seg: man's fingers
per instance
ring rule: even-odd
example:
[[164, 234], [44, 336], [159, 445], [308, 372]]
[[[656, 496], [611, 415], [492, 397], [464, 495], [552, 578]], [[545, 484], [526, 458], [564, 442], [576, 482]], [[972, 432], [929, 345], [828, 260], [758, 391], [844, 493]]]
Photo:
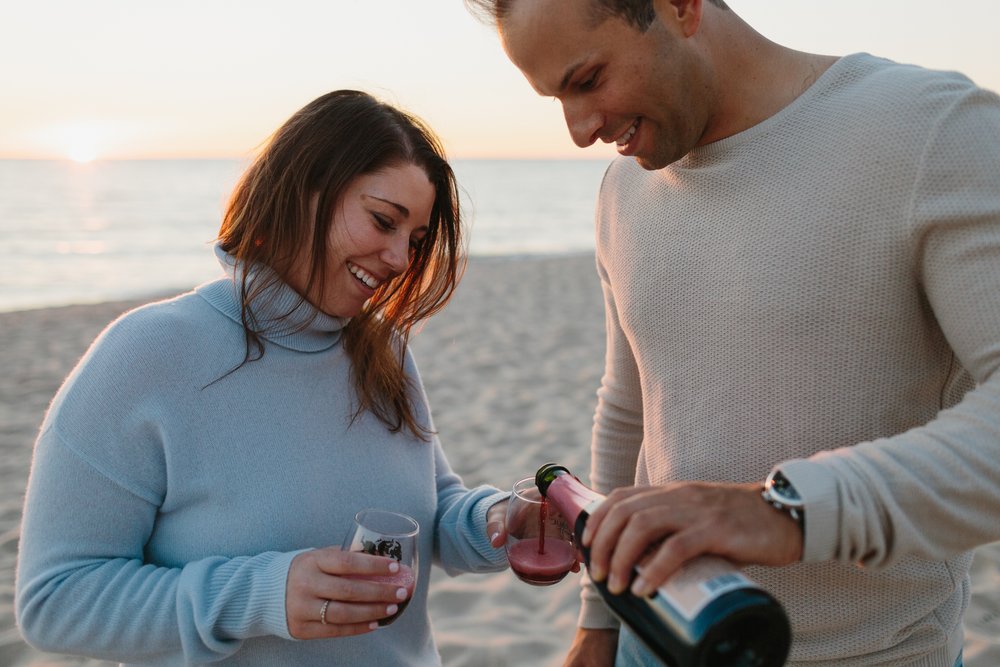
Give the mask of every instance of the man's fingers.
[[[655, 506], [655, 492], [647, 487], [631, 487], [617, 490], [610, 495], [608, 502], [599, 507], [605, 510], [590, 542], [590, 560], [589, 569], [591, 577], [597, 581], [604, 581], [612, 567], [612, 559], [619, 549], [625, 548], [625, 555], [633, 557], [633, 564], [652, 541], [658, 541], [663, 535], [654, 536], [642, 544], [623, 543], [623, 533], [629, 526], [633, 536], [637, 527], [631, 525], [643, 509], [651, 504]], [[615, 581], [624, 589], [630, 577], [629, 568], [619, 570], [619, 579], [624, 578], [624, 582]], [[588, 530], [592, 520], [588, 519]]]

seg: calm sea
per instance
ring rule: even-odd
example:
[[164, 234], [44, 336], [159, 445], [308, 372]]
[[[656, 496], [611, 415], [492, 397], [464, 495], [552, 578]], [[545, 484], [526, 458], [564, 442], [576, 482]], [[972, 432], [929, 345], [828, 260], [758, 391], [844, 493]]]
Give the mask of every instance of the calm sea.
[[[183, 290], [220, 275], [211, 247], [227, 197], [246, 164], [238, 160], [172, 160], [168, 161], [110, 161], [85, 164], [57, 161], [0, 161], [0, 311], [112, 300]], [[472, 255], [545, 255], [593, 251], [593, 214], [596, 195], [606, 161], [522, 161], [460, 160], [453, 163], [462, 189], [466, 219], [471, 221], [469, 249]]]

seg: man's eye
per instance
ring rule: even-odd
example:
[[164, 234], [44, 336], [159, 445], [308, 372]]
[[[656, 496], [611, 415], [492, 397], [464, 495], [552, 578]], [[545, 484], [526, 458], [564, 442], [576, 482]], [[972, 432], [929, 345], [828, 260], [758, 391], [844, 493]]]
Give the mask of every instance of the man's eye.
[[587, 91], [591, 90], [596, 87], [597, 83], [597, 72], [595, 72], [585, 80], [580, 83], [577, 87], [582, 91]]

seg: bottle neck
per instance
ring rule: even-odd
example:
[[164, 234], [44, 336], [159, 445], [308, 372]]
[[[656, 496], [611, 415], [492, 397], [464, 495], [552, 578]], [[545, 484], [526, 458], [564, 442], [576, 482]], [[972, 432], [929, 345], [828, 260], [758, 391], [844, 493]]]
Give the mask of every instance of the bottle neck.
[[580, 514], [585, 511], [590, 512], [604, 500], [605, 496], [594, 491], [583, 484], [579, 480], [567, 473], [556, 476], [549, 484], [545, 495], [565, 519], [570, 526], [575, 525]]

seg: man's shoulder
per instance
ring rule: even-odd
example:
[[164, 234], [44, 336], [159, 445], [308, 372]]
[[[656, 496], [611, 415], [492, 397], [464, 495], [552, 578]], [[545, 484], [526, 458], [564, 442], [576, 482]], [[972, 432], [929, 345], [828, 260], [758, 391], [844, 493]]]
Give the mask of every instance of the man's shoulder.
[[[853, 96], [857, 99], [874, 104], [884, 103], [920, 107], [937, 104], [950, 97], [966, 94], [979, 88], [968, 76], [956, 71], [931, 69], [918, 65], [898, 62], [864, 53], [848, 55], [841, 59], [837, 81], [830, 91]], [[898, 111], [906, 111], [904, 106]]]
[[609, 191], [625, 187], [639, 185], [653, 176], [657, 172], [647, 170], [641, 167], [635, 158], [619, 156], [610, 163], [606, 171], [599, 190], [603, 194]]

